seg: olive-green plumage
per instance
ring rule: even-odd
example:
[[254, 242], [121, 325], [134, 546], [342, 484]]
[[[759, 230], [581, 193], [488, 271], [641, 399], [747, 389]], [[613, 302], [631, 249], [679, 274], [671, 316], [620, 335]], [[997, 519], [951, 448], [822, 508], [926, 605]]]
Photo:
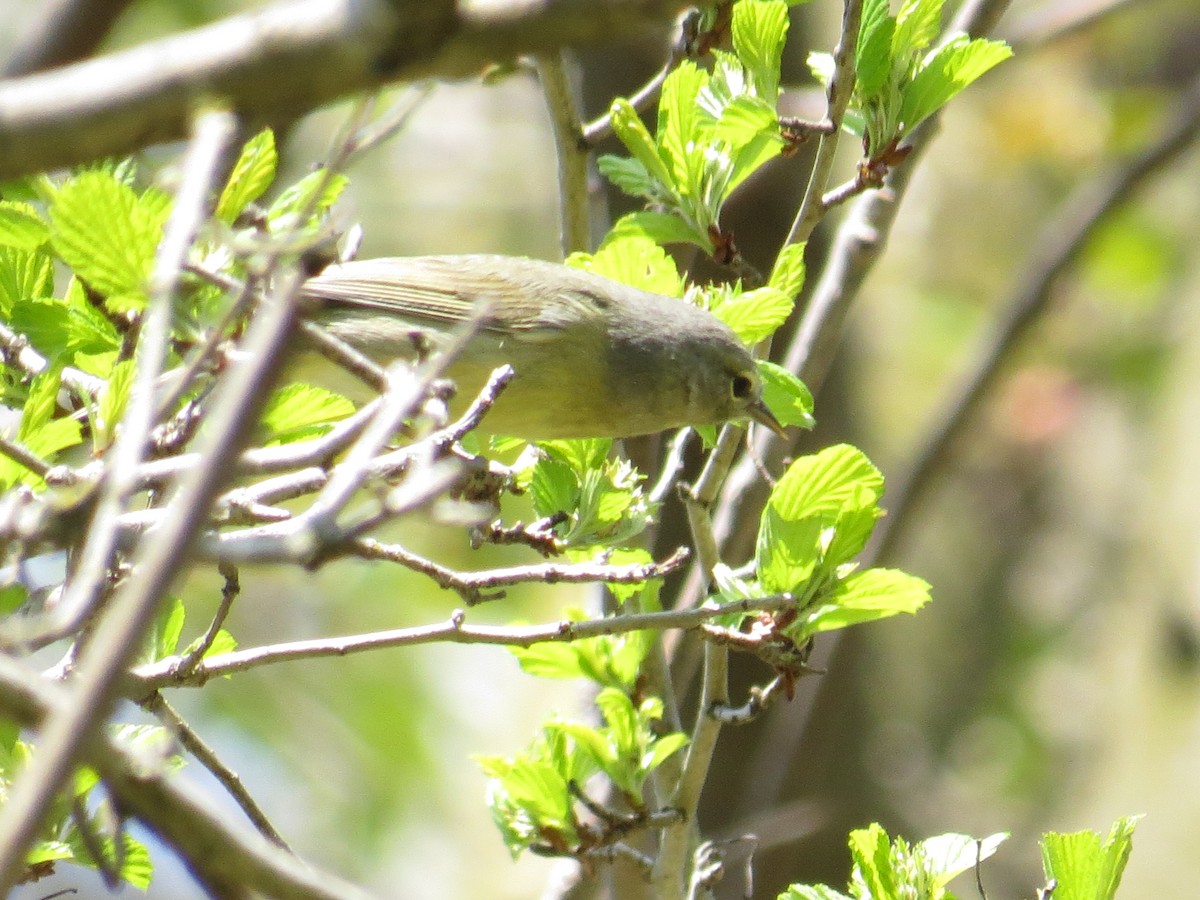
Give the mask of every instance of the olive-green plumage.
[[315, 319], [336, 335], [380, 362], [413, 357], [418, 346], [443, 347], [451, 334], [475, 318], [476, 329], [447, 371], [468, 399], [477, 393], [495, 367], [510, 363], [517, 374], [483, 421], [482, 431], [533, 439], [634, 436], [686, 425], [712, 424], [747, 417], [777, 430], [781, 428], [762, 402], [756, 363], [730, 329], [709, 313], [681, 300], [642, 291], [581, 270], [542, 261], [502, 256], [471, 255], [373, 259], [333, 265], [305, 283], [303, 294], [324, 304]]

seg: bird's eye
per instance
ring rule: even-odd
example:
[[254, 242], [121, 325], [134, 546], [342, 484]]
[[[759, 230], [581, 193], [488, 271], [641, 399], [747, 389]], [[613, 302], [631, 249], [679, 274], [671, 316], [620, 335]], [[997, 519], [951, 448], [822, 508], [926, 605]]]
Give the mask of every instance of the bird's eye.
[[754, 384], [753, 380], [748, 376], [743, 374], [734, 375], [731, 381], [731, 392], [734, 399], [741, 400], [747, 400], [751, 398], [753, 394]]

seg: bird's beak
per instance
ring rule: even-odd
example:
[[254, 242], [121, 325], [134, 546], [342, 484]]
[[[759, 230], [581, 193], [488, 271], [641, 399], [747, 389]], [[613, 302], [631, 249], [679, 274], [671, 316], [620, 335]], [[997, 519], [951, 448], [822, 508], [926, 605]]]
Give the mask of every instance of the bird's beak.
[[762, 400], [758, 399], [747, 407], [747, 413], [752, 420], [768, 428], [780, 437], [787, 438], [787, 433], [784, 427], [772, 413]]

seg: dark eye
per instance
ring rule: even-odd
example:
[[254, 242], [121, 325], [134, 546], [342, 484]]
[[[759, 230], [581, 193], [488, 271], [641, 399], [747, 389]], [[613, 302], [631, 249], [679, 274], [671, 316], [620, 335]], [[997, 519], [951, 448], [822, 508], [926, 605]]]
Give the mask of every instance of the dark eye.
[[746, 375], [739, 374], [734, 376], [731, 381], [731, 392], [734, 399], [741, 400], [747, 400], [752, 397], [754, 388], [754, 383], [752, 379]]

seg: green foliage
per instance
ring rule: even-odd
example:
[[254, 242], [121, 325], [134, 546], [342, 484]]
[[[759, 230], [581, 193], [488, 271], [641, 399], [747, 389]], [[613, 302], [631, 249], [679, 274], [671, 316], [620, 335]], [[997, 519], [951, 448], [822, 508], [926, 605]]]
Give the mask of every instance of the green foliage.
[[155, 188], [148, 188], [139, 195], [116, 174], [94, 170], [83, 172], [67, 180], [56, 192], [50, 207], [50, 230], [52, 245], [64, 262], [93, 290], [101, 294], [108, 311], [118, 313], [142, 310], [147, 302], [147, 289], [156, 251], [170, 207], [170, 198]]
[[273, 133], [268, 129], [264, 129], [244, 146], [238, 159], [219, 198], [214, 214], [217, 219], [232, 225], [240, 214], [268, 189], [274, 180], [276, 174], [278, 159]]
[[[982, 839], [951, 833], [929, 838], [912, 845], [902, 838], [891, 839], [883, 828], [876, 823], [850, 833], [849, 842], [853, 865], [847, 894], [825, 885], [792, 884], [777, 900], [955, 900], [947, 885], [956, 877], [971, 870], [995, 853], [1008, 836], [1001, 832]], [[1132, 849], [1132, 834], [1140, 816], [1118, 819], [1103, 842], [1098, 834], [1089, 830], [1068, 834], [1048, 833], [1043, 835], [1042, 852], [1046, 875], [1052, 885], [1054, 900], [1113, 900]]]
[[853, 864], [848, 894], [844, 894], [826, 885], [791, 885], [778, 900], [914, 900], [953, 900], [954, 895], [945, 888], [951, 880], [994, 854], [1007, 835], [997, 834], [978, 840], [962, 834], [945, 834], [911, 845], [902, 838], [891, 839], [882, 827], [875, 823], [866, 828], [850, 832], [849, 843]]
[[[963, 34], [949, 35], [943, 43], [930, 49], [939, 34], [943, 0], [904, 0], [897, 15], [890, 16], [888, 0], [865, 0], [855, 58], [855, 88], [844, 124], [853, 133], [864, 138], [866, 156], [872, 160], [884, 159], [914, 128], [975, 80], [1013, 53], [1003, 41], [969, 38]], [[828, 53], [811, 53], [808, 62], [815, 77], [827, 86], [833, 71], [833, 57]]]
[[644, 811], [643, 788], [649, 775], [688, 742], [681, 733], [656, 734], [655, 725], [662, 716], [662, 703], [656, 698], [647, 698], [636, 704], [626, 692], [613, 687], [604, 687], [595, 700], [606, 724], [596, 727], [557, 718], [550, 720], [529, 749], [512, 757], [481, 756], [476, 759], [490, 779], [487, 797], [492, 814], [513, 857], [528, 849], [567, 854], [603, 841], [602, 823], [586, 824], [580, 813], [582, 788], [591, 776], [600, 773], [607, 777], [636, 812]]
[[[761, 517], [756, 550], [756, 580], [737, 579], [724, 567], [716, 573], [720, 596], [727, 601], [789, 593], [795, 600], [794, 616], [791, 612], [783, 632], [799, 646], [817, 633], [885, 618], [903, 612], [914, 613], [929, 600], [929, 585], [918, 578], [896, 570], [874, 568], [856, 573], [853, 558], [863, 549], [881, 512], [879, 502], [883, 489], [883, 477], [857, 448], [840, 445], [795, 460], [774, 488]], [[723, 624], [740, 628], [744, 617], [738, 615]]]
[[[636, 229], [628, 226], [623, 230], [619, 222], [595, 254], [576, 252], [567, 257], [567, 264], [643, 290], [677, 298], [683, 294], [684, 284], [673, 259], [650, 237]], [[627, 215], [621, 222], [628, 222], [633, 218]], [[674, 217], [666, 217], [678, 222]]]
[[1042, 852], [1045, 875], [1056, 884], [1053, 894], [1055, 900], [1113, 900], [1132, 849], [1132, 835], [1141, 816], [1133, 816], [1117, 820], [1103, 841], [1098, 833], [1088, 830], [1068, 834], [1048, 833], [1043, 836]]
[[685, 59], [663, 83], [655, 132], [652, 136], [628, 100], [618, 99], [609, 110], [614, 129], [631, 157], [602, 156], [598, 161], [599, 169], [626, 194], [646, 200], [655, 211], [628, 216], [624, 226], [662, 243], [688, 242], [714, 253], [722, 206], [731, 193], [750, 175], [785, 148], [778, 126], [779, 66], [788, 28], [787, 5], [781, 0], [745, 0], [734, 7], [731, 27], [735, 54], [715, 50], [711, 73]]
[[300, 383], [292, 383], [277, 389], [268, 402], [262, 416], [262, 421], [268, 444], [283, 444], [312, 438], [324, 433], [336, 422], [352, 414], [355, 408], [352, 402], [344, 397], [331, 391], [312, 385]]
[[538, 442], [536, 451], [525, 454], [517, 465], [518, 484], [528, 490], [539, 517], [557, 516], [565, 518], [555, 531], [565, 546], [580, 549], [623, 546], [651, 523], [656, 507], [643, 492], [643, 477], [628, 460], [608, 457], [612, 442], [605, 439]]
[[[583, 639], [570, 642], [545, 642], [526, 647], [509, 648], [525, 672], [536, 677], [559, 679], [586, 678], [603, 687], [611, 687], [627, 692], [633, 692], [640, 675], [641, 665], [654, 642], [654, 633], [649, 631], [634, 631]], [[581, 610], [572, 608], [567, 614], [570, 620], [581, 621], [589, 617]]]

